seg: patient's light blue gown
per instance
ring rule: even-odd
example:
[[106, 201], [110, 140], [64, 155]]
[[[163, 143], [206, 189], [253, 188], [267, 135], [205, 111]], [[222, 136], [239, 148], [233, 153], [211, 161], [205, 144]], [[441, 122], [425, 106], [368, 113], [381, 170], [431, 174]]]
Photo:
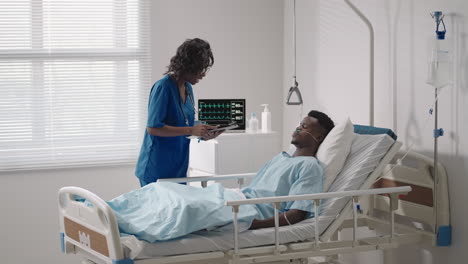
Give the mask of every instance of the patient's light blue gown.
[[[257, 174], [251, 183], [247, 187], [242, 190], [247, 199], [254, 198], [259, 198], [275, 196], [282, 196], [308, 194], [318, 193], [322, 192], [323, 186], [323, 168], [316, 158], [307, 156], [291, 157], [287, 152], [282, 152], [269, 161]], [[281, 203], [279, 211], [283, 212], [291, 209], [295, 209], [310, 212], [310, 216], [313, 216], [313, 201], [295, 201], [293, 202], [285, 202]], [[257, 208], [261, 214], [260, 219], [266, 219], [274, 216], [274, 209], [273, 204], [258, 204]]]
[[[141, 239], [151, 242], [173, 239], [200, 230], [226, 226], [233, 221], [232, 208], [224, 205], [226, 200], [236, 200], [243, 199], [242, 195], [232, 190], [223, 188], [220, 184], [213, 184], [205, 188], [200, 188], [168, 182], [158, 182], [122, 195], [108, 202], [115, 213], [121, 233], [132, 234]], [[254, 198], [284, 195], [306, 194], [320, 192], [322, 188], [323, 169], [314, 157], [292, 157], [285, 153], [280, 153], [264, 166], [255, 177], [251, 184], [242, 191], [247, 198]], [[245, 231], [254, 219], [265, 219], [273, 216], [273, 207], [269, 203], [260, 205], [244, 205], [240, 207], [238, 218], [241, 226]], [[291, 209], [296, 209], [313, 212], [312, 202], [308, 201], [282, 203], [280, 211], [285, 211]]]

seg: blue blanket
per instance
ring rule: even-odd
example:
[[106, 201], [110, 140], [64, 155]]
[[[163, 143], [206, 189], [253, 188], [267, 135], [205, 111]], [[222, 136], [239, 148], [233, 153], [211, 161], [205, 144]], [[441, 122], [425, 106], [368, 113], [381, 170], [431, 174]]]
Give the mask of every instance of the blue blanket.
[[[232, 190], [225, 189], [219, 184], [214, 184], [204, 188], [199, 188], [168, 182], [160, 182], [149, 184], [144, 187], [122, 195], [108, 202], [117, 217], [120, 233], [132, 234], [141, 239], [151, 242], [173, 239], [200, 230], [217, 228], [233, 222], [232, 208], [224, 205], [226, 200], [239, 200], [244, 197]], [[238, 218], [241, 225], [246, 229], [250, 226], [253, 219], [259, 218], [259, 213], [255, 206], [251, 205], [240, 206]]]
[[[206, 188], [200, 188], [168, 182], [158, 182], [122, 195], [108, 202], [116, 215], [119, 227], [121, 232], [134, 235], [138, 238], [151, 242], [167, 240], [183, 236], [199, 230], [218, 228], [223, 231], [231, 230], [232, 226], [233, 216], [231, 207], [225, 206], [225, 201], [243, 199], [242, 195], [232, 190], [225, 189], [219, 184], [213, 184]], [[322, 191], [323, 168], [314, 157], [305, 156], [293, 157], [284, 152], [277, 155], [260, 170], [249, 186], [241, 191], [248, 199], [265, 197], [295, 195], [315, 193]], [[274, 207], [268, 202], [267, 204], [249, 205], [240, 206], [238, 217], [241, 231], [248, 229], [254, 219], [265, 219], [273, 217]], [[308, 201], [281, 202], [280, 212], [295, 209], [309, 212], [313, 217], [313, 201]]]

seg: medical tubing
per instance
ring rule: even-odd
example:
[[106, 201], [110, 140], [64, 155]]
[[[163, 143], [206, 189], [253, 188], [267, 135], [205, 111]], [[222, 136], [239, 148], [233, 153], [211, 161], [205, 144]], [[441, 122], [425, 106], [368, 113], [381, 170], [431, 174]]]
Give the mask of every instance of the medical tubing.
[[[432, 115], [432, 110], [438, 101], [439, 95], [442, 93], [440, 93], [436, 95], [433, 103], [432, 104], [430, 108], [431, 110], [431, 115], [426, 119], [424, 124], [423, 125], [422, 129], [424, 130], [426, 127]], [[408, 150], [403, 156], [400, 160], [401, 161], [405, 158], [412, 149], [414, 146], [415, 142], [413, 142], [410, 146]]]
[[313, 136], [310, 132], [303, 130], [305, 131], [300, 130], [302, 129], [297, 129], [294, 131], [298, 132], [304, 132], [310, 135], [316, 142], [320, 144], [320, 142], [315, 138], [317, 137]]
[[286, 215], [286, 212], [283, 213], [284, 218], [288, 224], [288, 225], [292, 225], [291, 224]]
[[[411, 150], [413, 149], [415, 142], [412, 142], [408, 149], [402, 157], [402, 158], [399, 159], [400, 162], [404, 160]], [[440, 91], [438, 94], [437, 93], [430, 109], [432, 110], [436, 104], [441, 93]], [[432, 115], [432, 111], [431, 114], [425, 121], [423, 125], [422, 129], [423, 131], [426, 127]], [[392, 168], [387, 171], [383, 173], [382, 172], [382, 177], [386, 176], [389, 173], [396, 167], [394, 165]]]

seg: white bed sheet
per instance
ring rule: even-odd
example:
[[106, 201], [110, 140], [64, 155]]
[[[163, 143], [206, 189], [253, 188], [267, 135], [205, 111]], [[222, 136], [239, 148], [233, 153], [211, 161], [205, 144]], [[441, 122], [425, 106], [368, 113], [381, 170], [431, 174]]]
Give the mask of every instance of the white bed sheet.
[[[141, 259], [177, 255], [228, 250], [234, 247], [233, 232], [200, 231], [181, 238], [163, 242], [151, 243], [139, 240], [133, 236], [121, 237], [121, 241], [124, 247], [126, 257], [133, 259]], [[332, 184], [329, 191], [333, 192], [338, 191], [355, 190], [359, 189], [368, 176], [375, 168], [388, 150], [395, 141], [387, 135], [359, 135], [355, 134], [352, 145], [351, 150], [343, 169]], [[280, 227], [279, 233], [280, 243], [285, 243], [301, 241], [313, 238], [315, 233], [315, 219], [307, 219], [295, 225]], [[249, 230], [239, 234], [239, 244], [241, 248], [274, 244], [274, 228], [266, 228], [257, 230]], [[349, 199], [328, 199], [323, 201], [319, 220], [319, 233], [323, 232], [331, 223], [343, 208]]]

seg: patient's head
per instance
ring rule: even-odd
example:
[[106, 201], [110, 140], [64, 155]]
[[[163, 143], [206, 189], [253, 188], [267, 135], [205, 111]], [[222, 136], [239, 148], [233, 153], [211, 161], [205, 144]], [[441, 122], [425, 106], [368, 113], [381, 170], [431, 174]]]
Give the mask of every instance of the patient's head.
[[328, 134], [334, 126], [334, 122], [325, 114], [319, 111], [312, 110], [308, 114], [302, 121], [296, 129], [292, 135], [291, 145], [292, 144], [296, 146], [296, 151], [293, 156], [315, 156], [318, 148]]

